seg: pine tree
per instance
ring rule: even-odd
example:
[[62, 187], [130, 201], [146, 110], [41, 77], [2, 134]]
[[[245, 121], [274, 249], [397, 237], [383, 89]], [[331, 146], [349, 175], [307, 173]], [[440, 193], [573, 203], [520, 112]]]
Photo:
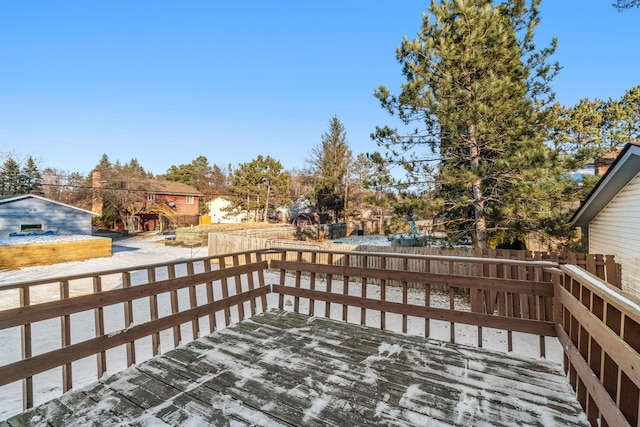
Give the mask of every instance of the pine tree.
[[348, 192], [348, 173], [352, 158], [351, 150], [346, 137], [346, 132], [343, 125], [335, 115], [329, 122], [329, 131], [322, 135], [320, 144], [311, 150], [311, 159], [307, 160], [310, 165], [310, 172], [313, 177], [313, 199], [319, 211], [332, 211], [336, 222], [339, 217], [339, 213], [345, 209], [345, 203]]
[[22, 182], [22, 176], [19, 164], [10, 155], [0, 168], [0, 195], [8, 195], [21, 194], [23, 189]]
[[32, 157], [28, 157], [26, 163], [21, 172], [22, 176], [22, 189], [24, 193], [34, 194], [39, 195], [44, 195], [42, 188], [42, 175], [39, 170]]
[[408, 82], [403, 84], [400, 95], [394, 97], [383, 85], [375, 92], [383, 107], [400, 118], [406, 126], [417, 123], [419, 127], [405, 135], [387, 127], [377, 128], [374, 137], [387, 151], [389, 161], [403, 166], [408, 172], [409, 184], [432, 183], [433, 197], [442, 217], [449, 221], [449, 227], [470, 231], [479, 248], [520, 238], [537, 225], [537, 218], [531, 214], [537, 211], [538, 198], [544, 198], [543, 181], [555, 179], [554, 171], [549, 169], [549, 153], [544, 143], [547, 106], [553, 98], [548, 84], [559, 68], [545, 63], [555, 48], [555, 39], [549, 48], [536, 51], [533, 41], [540, 0], [531, 0], [528, 8], [525, 0], [510, 0], [495, 4], [490, 0], [433, 0], [417, 38], [413, 40], [405, 38], [396, 54]]

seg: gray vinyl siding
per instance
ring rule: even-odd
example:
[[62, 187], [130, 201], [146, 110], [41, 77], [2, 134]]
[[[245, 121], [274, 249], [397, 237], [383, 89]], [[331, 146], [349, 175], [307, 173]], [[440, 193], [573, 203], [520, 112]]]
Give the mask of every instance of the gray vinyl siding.
[[637, 174], [589, 224], [589, 252], [597, 254], [613, 254], [622, 267], [622, 285], [624, 290], [640, 298], [640, 174]]
[[21, 224], [42, 224], [42, 231], [52, 230], [56, 235], [91, 235], [91, 219], [92, 215], [88, 212], [81, 210], [40, 199], [34, 198], [26, 198], [24, 199], [11, 201], [0, 204], [0, 237], [8, 237], [10, 233], [21, 232]]

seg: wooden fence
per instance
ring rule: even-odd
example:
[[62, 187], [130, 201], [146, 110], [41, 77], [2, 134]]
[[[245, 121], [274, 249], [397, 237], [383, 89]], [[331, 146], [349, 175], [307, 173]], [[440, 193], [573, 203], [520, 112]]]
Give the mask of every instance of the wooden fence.
[[559, 268], [559, 274], [555, 275], [556, 288], [555, 295], [555, 316], [559, 339], [565, 352], [565, 369], [591, 424], [595, 426], [638, 426], [640, 417], [640, 306], [636, 300], [575, 265], [564, 265]]
[[[614, 255], [589, 254], [566, 252], [538, 252], [519, 250], [456, 248], [414, 247], [404, 247], [340, 244], [326, 241], [322, 242], [275, 238], [266, 238], [235, 234], [221, 233], [210, 233], [208, 243], [208, 252], [210, 256], [233, 252], [279, 248], [297, 248], [322, 249], [326, 251], [348, 251], [393, 253], [411, 255], [454, 257], [469, 257], [506, 259], [524, 261], [549, 261], [560, 264], [569, 264], [576, 265], [617, 287], [621, 288], [621, 270], [620, 265], [616, 263]], [[494, 269], [487, 267], [482, 270], [477, 269], [473, 262], [465, 263], [461, 262], [455, 263], [453, 271], [447, 261], [438, 262], [434, 259], [431, 263], [431, 272], [464, 275], [510, 278], [515, 273], [507, 269]], [[390, 259], [385, 268], [397, 270], [403, 268], [401, 258]], [[411, 271], [421, 272], [422, 264], [410, 262], [409, 269], [415, 264], [416, 268]], [[402, 285], [400, 281], [390, 281], [390, 285]]]

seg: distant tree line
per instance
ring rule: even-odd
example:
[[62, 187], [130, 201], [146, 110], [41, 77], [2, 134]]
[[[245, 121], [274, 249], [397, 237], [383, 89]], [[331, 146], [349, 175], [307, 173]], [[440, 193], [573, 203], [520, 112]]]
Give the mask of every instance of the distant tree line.
[[42, 175], [31, 155], [22, 166], [10, 155], [3, 163], [0, 169], [0, 195], [29, 194], [43, 195], [42, 184]]

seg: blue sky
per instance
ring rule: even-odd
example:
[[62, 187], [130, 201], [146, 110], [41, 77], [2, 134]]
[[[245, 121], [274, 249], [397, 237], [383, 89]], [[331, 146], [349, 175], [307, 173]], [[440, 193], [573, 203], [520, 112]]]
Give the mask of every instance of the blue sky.
[[[369, 136], [377, 125], [396, 124], [372, 95], [381, 83], [397, 93], [403, 77], [394, 52], [404, 36], [415, 37], [429, 2], [412, 0], [232, 1], [197, 0], [63, 1], [0, 1], [0, 160], [11, 154], [18, 162], [32, 155], [41, 168], [50, 167], [69, 172], [89, 173], [106, 152], [112, 161], [126, 162], [135, 157], [146, 170], [161, 175], [171, 166], [190, 162], [201, 154], [220, 166], [250, 161], [260, 154], [279, 159], [285, 168], [302, 168], [335, 114], [344, 125], [354, 154], [378, 150]], [[539, 48], [558, 36], [559, 45], [554, 58], [564, 68], [553, 84], [559, 102], [570, 106], [582, 98], [620, 98], [628, 88], [640, 85], [640, 8], [620, 13], [611, 6], [612, 0], [543, 0], [537, 38]]]

